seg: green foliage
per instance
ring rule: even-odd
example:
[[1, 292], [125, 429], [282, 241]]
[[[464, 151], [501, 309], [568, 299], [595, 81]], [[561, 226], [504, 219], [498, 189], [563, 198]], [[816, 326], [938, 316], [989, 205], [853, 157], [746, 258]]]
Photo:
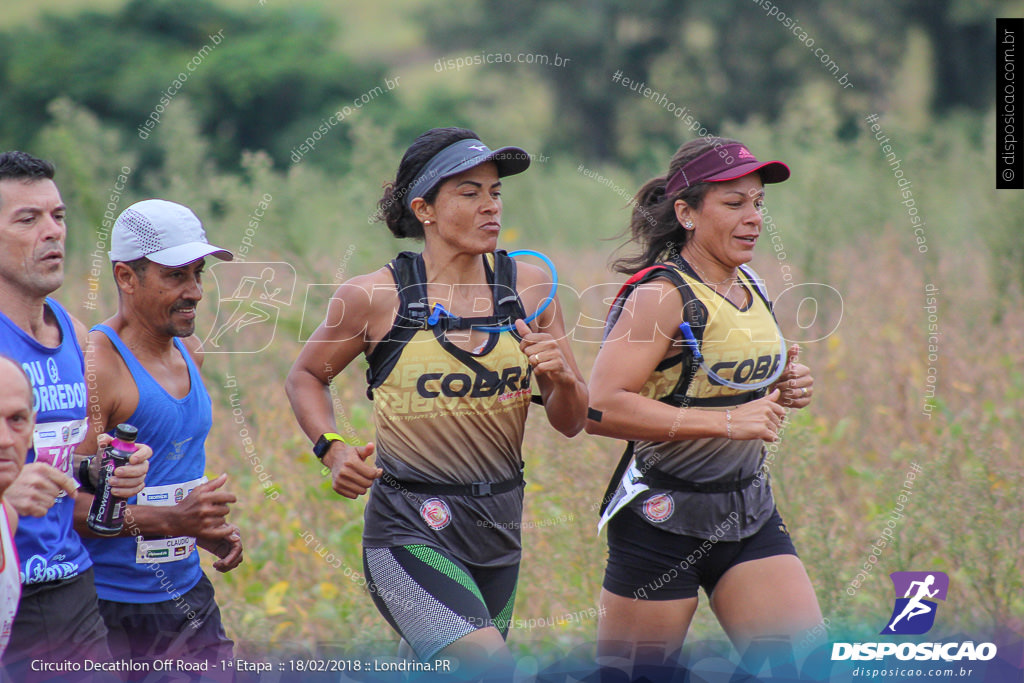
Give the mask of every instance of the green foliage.
[[[548, 144], [551, 149], [586, 153], [589, 158], [608, 159], [617, 155], [616, 129], [618, 97], [609, 95], [616, 86], [609, 81], [613, 72], [620, 68], [628, 77], [643, 80], [648, 76], [652, 58], [663, 51], [680, 28], [682, 19], [675, 2], [665, 1], [646, 4], [642, 16], [619, 1], [600, 2], [547, 3], [541, 2], [493, 3], [479, 2], [469, 13], [460, 5], [422, 13], [438, 43], [464, 48], [515, 55], [531, 52], [544, 55], [550, 63], [539, 68], [542, 79], [548, 82], [556, 100], [559, 115], [557, 127], [550, 132]], [[554, 64], [556, 56], [572, 61], [562, 67]], [[501, 67], [507, 69], [512, 65], [502, 62]], [[568, 129], [574, 131], [574, 135], [564, 135]]]
[[[986, 270], [987, 244], [975, 235], [1013, 228], [992, 190], [983, 188], [990, 164], [978, 131], [988, 125], [966, 117], [945, 121], [921, 135], [883, 121], [929, 218], [929, 259], [922, 258], [905, 226], [906, 212], [872, 134], [840, 142], [808, 125], [799, 108], [775, 126], [755, 122], [730, 130], [760, 153], [790, 161], [795, 175], [769, 193], [770, 211], [783, 235], [798, 282], [813, 281], [800, 263], [843, 294], [842, 325], [826, 342], [807, 344], [802, 353], [817, 378], [814, 406], [793, 416], [771, 468], [777, 498], [834, 634], [876, 633], [892, 598], [884, 570], [931, 568], [951, 573], [956, 609], [943, 610], [937, 634], [1011, 625], [1019, 612], [1023, 521], [1012, 493], [1024, 485], [1015, 455], [1024, 413], [1024, 380], [1006, 340], [1010, 330], [1022, 330], [1020, 294], [1008, 290], [1005, 326], [992, 325], [989, 279], [969, 277]], [[203, 370], [215, 402], [215, 428], [208, 443], [211, 473], [227, 472], [238, 498], [231, 519], [243, 528], [247, 559], [236, 571], [214, 578], [229, 631], [246, 654], [318, 647], [326, 639], [366, 652], [389, 653], [393, 636], [362, 588], [359, 542], [361, 503], [339, 499], [321, 473], [289, 410], [280, 386], [304, 335], [322, 316], [327, 293], [305, 292], [308, 284], [336, 282], [378, 267], [399, 249], [416, 249], [418, 244], [393, 240], [382, 225], [369, 223], [382, 181], [392, 174], [403, 149], [393, 128], [363, 118], [352, 122], [351, 171], [333, 175], [307, 160], [281, 171], [261, 152], [242, 155], [237, 173], [217, 168], [190, 101], [178, 98], [150, 140], [162, 162], [137, 178], [141, 189], [127, 193], [120, 206], [145, 196], [167, 197], [195, 207], [214, 243], [237, 249], [257, 201], [272, 195], [248, 260], [285, 261], [297, 271], [297, 296], [282, 312], [273, 345], [261, 354], [208, 354]], [[594, 508], [620, 446], [611, 440], [580, 436], [569, 443], [535, 415], [530, 420], [525, 447], [528, 477], [523, 573], [515, 617], [544, 623], [594, 608], [605, 558], [603, 542], [593, 534]], [[620, 279], [602, 267], [615, 242], [602, 241], [626, 227], [625, 197], [646, 178], [607, 164], [592, 166], [609, 184], [584, 175], [578, 166], [552, 159], [506, 182], [503, 247], [535, 247], [553, 256], [566, 287], [560, 296], [570, 328], [586, 312], [569, 292]], [[133, 165], [122, 137], [82, 108], [65, 101], [53, 105], [54, 121], [40, 138], [46, 154], [58, 160], [58, 183], [72, 210], [71, 225], [95, 224], [98, 205], [122, 165]], [[921, 417], [918, 391], [923, 386], [921, 282], [937, 282], [941, 289], [941, 383], [933, 419]], [[520, 656], [550, 657], [593, 641], [596, 622], [588, 616], [575, 622], [514, 629], [509, 646]], [[854, 597], [845, 592], [893, 507], [911, 461], [924, 466], [892, 545]], [[374, 432], [360, 364], [354, 362], [336, 379], [332, 389], [339, 424], [368, 441]], [[81, 295], [91, 247], [72, 232], [67, 283], [58, 295], [72, 307]], [[231, 408], [238, 391], [247, 429], [277, 497], [270, 500], [240, 439]], [[755, 267], [778, 292], [779, 274], [768, 239], [759, 244]], [[691, 630], [691, 640], [724, 638], [710, 611], [700, 609]], [[209, 280], [199, 328], [207, 330], [219, 292]], [[588, 375], [596, 346], [574, 337], [573, 349]], [[111, 314], [113, 295], [95, 311], [74, 311], [91, 324]], [[227, 374], [237, 377], [238, 389], [224, 389]]]
[[[126, 148], [123, 138], [118, 132], [103, 125], [95, 115], [64, 97], [53, 101], [48, 109], [53, 120], [40, 133], [38, 155], [53, 161], [59, 170], [59, 187], [69, 211], [68, 249], [72, 252], [83, 250], [88, 251], [102, 232], [100, 228], [111, 194], [115, 194], [112, 188], [123, 167], [134, 167], [136, 155]], [[114, 202], [113, 213], [115, 217], [127, 204]]]
[[[932, 59], [913, 75], [937, 91], [932, 107], [940, 112], [965, 107], [980, 111], [988, 104], [993, 77], [989, 70], [977, 69], [991, 40], [996, 7], [989, 1], [966, 12], [963, 3], [873, 0], [853, 4], [823, 3], [811, 0], [706, 3], [669, 1], [644, 3], [642, 10], [621, 0], [499, 3], [477, 0], [468, 9], [465, 3], [421, 13], [435, 42], [459, 49], [450, 56], [484, 53], [534, 53], [571, 60], [562, 67], [499, 63], [482, 67], [486, 74], [515, 84], [526, 69], [538, 74], [552, 95], [558, 113], [545, 141], [552, 150], [566, 150], [589, 159], [637, 161], [653, 139], [674, 144], [702, 126], [714, 134], [731, 122], [778, 121], [810, 86], [821, 85], [838, 117], [826, 131], [831, 136], [856, 129], [858, 116], [896, 86], [894, 66], [903, 61], [910, 34], [922, 31], [932, 48]], [[611, 78], [618, 72], [633, 83], [630, 90]]]
[[[383, 183], [392, 178], [406, 138], [394, 124], [379, 124], [370, 117], [354, 118], [347, 127], [351, 148], [345, 159], [346, 172], [331, 172], [315, 162], [327, 152], [318, 148], [285, 171], [277, 169], [265, 153], [244, 153], [234, 162], [239, 172], [226, 171], [213, 161], [213, 146], [201, 131], [201, 114], [185, 96], [174, 99], [148, 142], [160, 166], [138, 169], [133, 147], [117, 129], [103, 124], [88, 110], [61, 99], [50, 108], [53, 121], [40, 135], [41, 153], [57, 161], [61, 191], [71, 207], [72, 225], [99, 226], [109, 192], [122, 165], [133, 169], [131, 194], [163, 195], [192, 206], [230, 246], [239, 243], [249, 215], [265, 192], [274, 198], [265, 224], [274, 226], [260, 235], [254, 257], [274, 251], [289, 258], [300, 271], [335, 274], [338, 259], [351, 249], [348, 276], [356, 264], [381, 262], [406, 245], [392, 238], [384, 226], [373, 219]], [[914, 252], [919, 248], [900, 188], [866, 121], [853, 140], [842, 143], [807, 121], [807, 110], [797, 107], [775, 126], [757, 122], [725, 128], [724, 134], [744, 140], [760, 156], [784, 159], [794, 171], [788, 183], [768, 188], [768, 207], [784, 253], [767, 246], [759, 259], [759, 272], [773, 283], [783, 264], [795, 265], [804, 280], [829, 283], [830, 254], [885, 233], [897, 236], [899, 248]], [[990, 147], [979, 143], [986, 130], [975, 117], [957, 117], [917, 134], [881, 117], [882, 130], [896, 150], [913, 193], [914, 207], [923, 218], [928, 251], [920, 256], [929, 263], [942, 249], [975, 239], [1003, 274], [1001, 291], [1014, 282], [1024, 283], [1023, 257], [1013, 223], [1004, 216], [1023, 208], [1016, 194], [991, 190]], [[648, 170], [633, 174], [615, 166], [578, 164], [560, 157], [535, 162], [528, 173], [509, 179], [504, 190], [506, 237], [512, 247], [522, 244], [586, 245], [612, 239], [600, 248], [607, 251], [620, 244], [629, 219], [628, 199], [646, 178], [661, 172], [669, 151], [666, 147]], [[308, 249], [317, 242], [336, 245], [333, 255]], [[72, 247], [89, 242], [73, 230], [69, 239]], [[818, 120], [831, 120], [827, 105], [815, 109]], [[959, 168], [955, 183], [946, 169]], [[602, 181], [583, 173], [601, 173]]]
[[[856, 133], [859, 117], [882, 101], [939, 113], [989, 106], [992, 70], [978, 68], [992, 39], [992, 19], [998, 12], [995, 2], [873, 0], [852, 4], [794, 0], [783, 7], [767, 0], [703, 3], [661, 0], [638, 7], [620, 0], [498, 3], [483, 0], [444, 6], [416, 0], [393, 0], [370, 7], [328, 6], [312, 2], [282, 8], [273, 2], [254, 8], [235, 0], [131, 0], [109, 15], [93, 11], [45, 16], [38, 27], [9, 28], [0, 41], [0, 134], [7, 146], [29, 147], [46, 119], [46, 104], [62, 94], [126, 133], [145, 168], [158, 162], [154, 148], [145, 144], [145, 122], [176, 96], [190, 97], [217, 164], [233, 168], [243, 150], [264, 150], [283, 169], [297, 146], [321, 128], [315, 164], [339, 173], [347, 169], [351, 119], [338, 123], [338, 113], [391, 76], [405, 76], [401, 88], [373, 107], [373, 121], [393, 126], [398, 139], [407, 140], [436, 125], [469, 125], [489, 117], [504, 131], [517, 115], [526, 115], [530, 124], [510, 129], [542, 143], [547, 153], [639, 166], [647, 161], [652, 147], [674, 147], [701, 127], [718, 133], [732, 122], [778, 122], [810, 92], [835, 112], [826, 133], [845, 137]], [[478, 58], [481, 54], [538, 55], [548, 64], [482, 63], [465, 73], [431, 73], [422, 67], [436, 59]], [[619, 72], [634, 83], [632, 91], [611, 80]], [[924, 114], [915, 123], [919, 130], [929, 123]], [[395, 35], [402, 35], [392, 52], [387, 49]], [[367, 51], [374, 34], [380, 46]], [[361, 26], [370, 16], [374, 30]]]
[[[51, 16], [42, 27], [8, 31], [3, 37], [3, 67], [0, 72], [0, 139], [15, 140], [28, 147], [46, 120], [46, 105], [60, 94], [84, 106], [102, 120], [123, 130], [147, 166], [157, 162], [153, 148], [143, 143], [154, 130], [144, 126], [150, 116], [159, 128], [163, 110], [175, 99], [187, 96], [197, 110], [200, 130], [209, 137], [213, 158], [220, 164], [236, 164], [242, 150], [266, 150], [280, 163], [286, 163], [289, 150], [335, 110], [380, 83], [382, 66], [359, 64], [335, 51], [333, 43], [337, 27], [320, 12], [308, 8], [255, 13], [230, 10], [206, 0], [181, 4], [172, 0], [134, 0], [112, 15], [87, 11], [75, 16]], [[335, 136], [323, 144], [325, 149], [336, 154], [348, 148], [342, 136]]]
[[[433, 124], [468, 124], [490, 141], [524, 142], [531, 151], [563, 150], [505, 182], [502, 248], [537, 248], [553, 256], [565, 285], [560, 300], [570, 328], [584, 316], [602, 317], [606, 303], [573, 301], [571, 291], [622, 280], [604, 267], [628, 222], [627, 198], [649, 177], [662, 173], [674, 148], [693, 134], [648, 100], [609, 82], [619, 50], [643, 45], [653, 28], [616, 3], [508, 6], [478, 3], [459, 10], [471, 23], [492, 22], [523, 29], [523, 49], [560, 51], [559, 32], [575, 54], [595, 49], [604, 66], [559, 74], [560, 86], [535, 68], [487, 69], [442, 76], [403, 69], [402, 87], [342, 122], [297, 164], [288, 155], [323, 118], [392, 71], [351, 64], [331, 50], [332, 31], [314, 10], [237, 14], [206, 3], [172, 4], [160, 0], [111, 16], [87, 13], [9, 35], [0, 44], [0, 140], [57, 161], [59, 186], [69, 207], [68, 278], [58, 297], [88, 324], [111, 315], [116, 297], [104, 269], [99, 310], [76, 309], [112, 187], [123, 166], [132, 170], [130, 186], [115, 204], [118, 211], [139, 198], [163, 197], [193, 206], [214, 242], [237, 250], [257, 204], [271, 196], [247, 260], [285, 262], [297, 273], [294, 303], [282, 308], [274, 342], [263, 354], [208, 354], [203, 371], [215, 402], [215, 427], [207, 444], [211, 472], [227, 471], [239, 501], [231, 510], [245, 537], [245, 563], [228, 575], [212, 574], [228, 630], [246, 656], [260, 649], [313, 651], [326, 639], [379, 654], [392, 651], [393, 635], [359, 583], [361, 504], [334, 495], [297, 428], [280, 387], [305, 335], [320, 321], [332, 285], [381, 265], [399, 249], [418, 249], [371, 220], [381, 191], [411, 138]], [[886, 571], [932, 568], [950, 572], [954, 592], [936, 627], [936, 636], [992, 626], [1020, 629], [1022, 546], [1020, 434], [1024, 432], [1024, 378], [1017, 355], [1023, 329], [1024, 254], [1018, 228], [1024, 194], [993, 191], [993, 117], [964, 112], [927, 116], [924, 128], [892, 111], [876, 111], [925, 221], [928, 251], [920, 253], [899, 186], [865, 117], [877, 107], [874, 65], [891, 64], [901, 50], [876, 1], [853, 6], [794, 4], [823, 46], [849, 42], [832, 56], [864, 66], [865, 79], [846, 100], [803, 48], [750, 1], [743, 6], [676, 3], [685, 22], [652, 12], [678, 31], [647, 54], [650, 85], [687, 93], [676, 104], [700, 107], [727, 135], [747, 142], [758, 156], [789, 162], [794, 176], [768, 191], [768, 207], [784, 244], [783, 260], [763, 233], [753, 263], [774, 293], [782, 290], [782, 266], [791, 266], [795, 283], [826, 282], [842, 295], [836, 332], [801, 351], [817, 378], [813, 407], [792, 416], [772, 469], [774, 490], [834, 633], [855, 632], [874, 638], [892, 598]], [[526, 434], [528, 480], [523, 571], [515, 617], [541, 620], [594, 607], [606, 556], [594, 532], [594, 506], [620, 449], [612, 440], [579, 436], [569, 443], [534, 414]], [[578, 89], [582, 103], [603, 90], [615, 113], [609, 140], [621, 141], [618, 162], [584, 162], [577, 119], [560, 110]], [[912, 461], [924, 467], [893, 543], [855, 597], [845, 592], [887, 518]], [[594, 641], [595, 622], [514, 630], [509, 643], [516, 654], [543, 657]], [[374, 426], [359, 363], [352, 363], [332, 385], [338, 421], [366, 441]], [[171, 78], [222, 25], [231, 27], [143, 141], [135, 131]], [[930, 418], [921, 414], [927, 359], [922, 284], [939, 285], [938, 391]], [[237, 377], [246, 425], [277, 496], [268, 498], [233, 420], [226, 375]], [[710, 611], [700, 608], [690, 638], [724, 638]], [[943, 21], [978, 22], [971, 3], [941, 3]], [[210, 325], [220, 292], [209, 278], [199, 328]], [[581, 369], [589, 375], [597, 345], [572, 338]], [[601, 29], [616, 39], [605, 54], [596, 43]], [[715, 60], [731, 43], [748, 56]]]

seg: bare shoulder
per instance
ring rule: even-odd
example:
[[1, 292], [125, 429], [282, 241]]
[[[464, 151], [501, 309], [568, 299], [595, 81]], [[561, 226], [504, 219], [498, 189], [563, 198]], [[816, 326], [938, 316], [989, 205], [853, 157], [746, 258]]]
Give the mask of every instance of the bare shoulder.
[[205, 356], [202, 350], [202, 343], [195, 334], [182, 338], [182, 341], [196, 365], [201, 368]]
[[134, 412], [138, 399], [138, 392], [135, 381], [120, 354], [108, 337], [100, 331], [89, 331], [84, 349], [86, 389], [92, 406], [92, 397], [96, 396], [95, 410], [103, 416], [104, 426], [123, 421]]
[[[396, 313], [399, 298], [395, 281], [391, 269], [386, 266], [370, 273], [356, 276], [339, 285], [328, 307], [328, 318], [342, 321], [346, 324], [363, 321], [373, 323], [378, 317], [390, 319]], [[335, 306], [335, 300], [343, 302], [344, 306]]]
[[122, 374], [128, 375], [127, 367], [111, 340], [103, 333], [99, 331], [88, 331], [83, 348], [86, 358], [86, 373], [88, 377], [90, 374], [100, 388], [105, 388], [120, 378]]
[[516, 288], [523, 303], [525, 310], [529, 312], [537, 310], [545, 298], [549, 296], [553, 282], [551, 274], [546, 270], [533, 264], [516, 261]]
[[659, 277], [637, 286], [629, 295], [623, 305], [619, 317], [605, 342], [621, 339], [631, 341], [660, 339], [660, 343], [666, 343], [678, 336], [678, 326], [682, 319], [682, 298], [674, 283], [663, 277]]
[[635, 310], [640, 314], [656, 317], [660, 322], [669, 324], [673, 330], [683, 319], [683, 297], [675, 283], [668, 278], [659, 276], [649, 282], [639, 285], [632, 295], [635, 299]]
[[549, 287], [552, 283], [552, 276], [547, 270], [533, 264], [516, 261], [517, 275], [517, 287], [521, 290], [534, 286], [545, 285]]
[[87, 337], [89, 333], [87, 326], [71, 314], [68, 314], [73, 326], [76, 337], [80, 347], [84, 350], [87, 342]]
[[356, 276], [341, 284], [337, 291], [337, 295], [360, 296], [363, 291], [368, 294], [368, 299], [374, 307], [397, 301], [397, 286], [391, 270], [388, 266], [383, 266], [377, 270], [363, 275]]

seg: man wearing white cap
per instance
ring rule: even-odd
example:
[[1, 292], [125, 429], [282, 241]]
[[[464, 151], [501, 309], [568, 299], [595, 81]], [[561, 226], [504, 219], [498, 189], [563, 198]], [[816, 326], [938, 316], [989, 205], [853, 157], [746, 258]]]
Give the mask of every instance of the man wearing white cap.
[[225, 490], [225, 473], [210, 482], [205, 479], [205, 441], [212, 424], [211, 402], [198, 371], [203, 359], [195, 333], [196, 306], [202, 297], [201, 277], [207, 255], [230, 261], [232, 253], [209, 244], [200, 221], [190, 209], [172, 202], [152, 198], [124, 209], [112, 228], [110, 257], [119, 296], [117, 314], [91, 330], [85, 358], [98, 402], [94, 417], [107, 432], [120, 423], [131, 423], [154, 450], [144, 491], [128, 502], [123, 532], [116, 538], [93, 537], [85, 523], [92, 496], [79, 496], [75, 522], [93, 559], [101, 612], [110, 632], [108, 642], [115, 658], [149, 661], [171, 657], [197, 663], [231, 659], [233, 642], [225, 635], [211, 583], [201, 569], [197, 548], [204, 548], [219, 557], [213, 567], [225, 573], [242, 561], [240, 530], [225, 519], [236, 497]]

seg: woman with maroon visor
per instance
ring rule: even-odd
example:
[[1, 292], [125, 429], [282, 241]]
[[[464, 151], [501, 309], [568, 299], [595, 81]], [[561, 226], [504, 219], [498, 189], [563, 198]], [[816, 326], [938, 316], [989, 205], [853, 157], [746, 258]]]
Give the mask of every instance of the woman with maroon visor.
[[587, 432], [630, 441], [604, 501], [602, 523], [608, 526], [609, 557], [601, 597], [598, 648], [604, 662], [620, 658], [642, 664], [660, 664], [681, 647], [698, 604], [698, 587], [703, 587], [718, 620], [741, 654], [758, 638], [798, 636], [822, 622], [816, 595], [776, 507], [765, 463], [765, 442], [776, 442], [787, 408], [803, 408], [812, 400], [813, 380], [808, 367], [797, 362], [798, 346], [786, 348], [762, 284], [748, 266], [762, 228], [764, 184], [786, 181], [791, 171], [781, 161], [758, 162], [746, 146], [734, 140], [701, 138], [684, 144], [673, 157], [666, 175], [649, 180], [637, 193], [630, 228], [640, 254], [616, 261], [615, 269], [633, 275], [612, 305], [589, 387], [591, 404]]

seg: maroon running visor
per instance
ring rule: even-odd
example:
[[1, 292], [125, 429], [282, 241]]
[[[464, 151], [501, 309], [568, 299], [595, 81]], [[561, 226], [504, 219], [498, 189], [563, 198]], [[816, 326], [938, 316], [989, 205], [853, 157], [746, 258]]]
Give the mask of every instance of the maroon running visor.
[[714, 147], [687, 163], [670, 178], [666, 186], [666, 195], [671, 196], [683, 189], [701, 182], [722, 182], [736, 179], [754, 172], [760, 172], [762, 182], [766, 184], [782, 182], [790, 177], [790, 170], [787, 165], [779, 161], [759, 162], [743, 144], [733, 143]]

